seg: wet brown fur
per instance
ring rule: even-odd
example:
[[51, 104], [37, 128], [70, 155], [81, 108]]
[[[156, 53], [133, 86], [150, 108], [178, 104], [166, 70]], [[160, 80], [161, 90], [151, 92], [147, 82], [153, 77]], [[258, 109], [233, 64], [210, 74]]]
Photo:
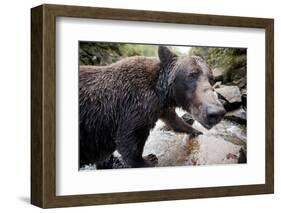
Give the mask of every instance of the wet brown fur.
[[149, 159], [142, 156], [143, 148], [150, 131], [155, 125], [156, 121], [160, 118], [175, 131], [191, 134], [198, 134], [199, 132], [195, 130], [181, 119], [175, 112], [175, 107], [181, 107], [188, 111], [191, 105], [199, 104], [200, 100], [195, 97], [198, 80], [208, 80], [209, 71], [205, 66], [201, 59], [190, 57], [179, 58], [175, 55], [166, 47], [159, 47], [159, 56], [160, 60], [156, 58], [139, 57], [130, 57], [108, 66], [80, 66], [79, 91], [79, 103], [80, 107], [79, 116], [79, 131], [80, 144], [79, 148], [80, 162], [80, 167], [86, 164], [95, 163], [98, 168], [112, 168], [112, 154], [116, 149], [120, 153], [127, 167], [143, 167], [155, 165], [155, 157], [153, 163], [150, 155]]

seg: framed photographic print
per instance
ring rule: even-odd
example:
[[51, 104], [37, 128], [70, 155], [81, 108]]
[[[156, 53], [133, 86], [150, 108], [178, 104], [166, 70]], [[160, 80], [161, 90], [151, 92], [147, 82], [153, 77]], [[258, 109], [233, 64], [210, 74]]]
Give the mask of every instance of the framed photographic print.
[[42, 208], [169, 200], [273, 193], [274, 189], [274, 44], [274, 23], [272, 19], [193, 14], [57, 5], [42, 5], [31, 9], [31, 101], [32, 110], [31, 173], [31, 203]]

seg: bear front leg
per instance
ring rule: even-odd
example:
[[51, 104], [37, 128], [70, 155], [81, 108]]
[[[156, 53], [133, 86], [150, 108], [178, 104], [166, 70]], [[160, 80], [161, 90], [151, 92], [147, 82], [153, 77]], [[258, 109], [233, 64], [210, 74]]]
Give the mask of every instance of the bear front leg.
[[182, 133], [186, 133], [191, 135], [191, 137], [195, 137], [203, 133], [195, 129], [188, 124], [180, 117], [176, 113], [174, 108], [168, 108], [170, 109], [166, 109], [161, 113], [160, 118], [164, 123], [174, 131], [177, 132]]
[[115, 169], [124, 168], [124, 166], [121, 161], [117, 157], [112, 154], [104, 160], [96, 162], [95, 165], [96, 165], [96, 169]]
[[95, 163], [96, 165], [96, 169], [111, 169], [113, 168], [113, 164], [114, 158], [113, 154], [112, 154], [104, 160], [103, 161], [99, 161]]
[[157, 159], [156, 155], [152, 154], [142, 157], [143, 152], [143, 149], [146, 141], [149, 135], [149, 131], [150, 129], [145, 127], [133, 128], [128, 128], [128, 125], [124, 134], [120, 135], [116, 141], [117, 147], [117, 151], [121, 154], [122, 158], [126, 165], [125, 166], [129, 168], [153, 167], [158, 163], [158, 159]]

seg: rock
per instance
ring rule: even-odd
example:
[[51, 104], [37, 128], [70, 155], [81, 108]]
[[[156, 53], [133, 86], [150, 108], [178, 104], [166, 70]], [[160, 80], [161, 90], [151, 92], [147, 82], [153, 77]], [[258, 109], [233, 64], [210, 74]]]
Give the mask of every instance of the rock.
[[[204, 133], [203, 135], [190, 139], [189, 135], [177, 133], [170, 131], [162, 131], [160, 130], [164, 123], [160, 120], [158, 120], [153, 130], [151, 130], [149, 137], [146, 142], [144, 149], [143, 156], [153, 154], [157, 156], [158, 160], [157, 167], [180, 166], [203, 165], [226, 164], [246, 163], [247, 149], [247, 143], [246, 126], [237, 124], [228, 120], [223, 119], [223, 120], [211, 129], [209, 130], [205, 129], [199, 122], [195, 121], [193, 122], [192, 127]], [[115, 157], [113, 161], [115, 169], [125, 168], [124, 163], [119, 153], [117, 151], [113, 153]], [[88, 165], [79, 170], [94, 170], [96, 169], [94, 165]], [[186, 116], [184, 111], [178, 115], [183, 115], [188, 118], [188, 114]]]
[[121, 54], [119, 44], [99, 43], [86, 42], [82, 42], [80, 43], [79, 54], [79, 60], [81, 65], [106, 65], [111, 64], [117, 61], [122, 58], [122, 52]]
[[[204, 165], [221, 164], [242, 163], [246, 163], [246, 143], [247, 139], [246, 134], [246, 130], [245, 126], [235, 124], [227, 120], [223, 120], [211, 129], [204, 133], [204, 135], [199, 135], [197, 138], [191, 139], [187, 142], [187, 146], [188, 154], [186, 160], [186, 165]], [[196, 128], [199, 123], [195, 121], [193, 127]]]
[[245, 110], [241, 107], [240, 108], [233, 111], [227, 112], [225, 116], [224, 117], [225, 119], [236, 122], [236, 123], [246, 125], [247, 121], [247, 115]]
[[227, 109], [227, 105], [228, 103], [224, 98], [219, 95], [218, 96], [219, 100], [226, 110], [227, 111], [231, 111]]
[[216, 68], [212, 70], [214, 80], [217, 81], [222, 81], [223, 79], [223, 74], [225, 70], [222, 68]]
[[237, 163], [240, 156], [240, 152], [241, 146], [230, 143], [222, 138], [212, 135], [201, 135], [196, 138], [189, 140], [187, 147], [188, 153], [186, 160], [186, 165], [204, 165], [225, 164]]
[[241, 103], [239, 102], [231, 103], [227, 102], [224, 98], [220, 97], [219, 96], [219, 100], [222, 104], [227, 112], [232, 111], [240, 107], [241, 105]]
[[233, 103], [237, 102], [240, 103], [242, 102], [241, 95], [240, 91], [238, 86], [229, 86], [221, 85], [220, 88], [216, 88], [215, 91], [220, 95], [229, 103]]
[[241, 89], [245, 87], [246, 85], [246, 83], [247, 81], [245, 76], [239, 79], [234, 80], [233, 83], [236, 85]]
[[155, 128], [150, 134], [145, 146], [143, 156], [152, 153], [156, 155], [159, 163], [156, 167], [167, 166], [199, 165], [229, 164], [234, 164], [241, 163], [246, 161], [246, 150], [241, 156], [241, 147], [244, 151], [247, 142], [245, 126], [239, 125], [227, 120], [223, 120], [210, 130], [206, 130], [195, 120], [192, 127], [205, 133], [194, 138], [190, 139], [189, 135], [170, 132], [159, 131], [159, 128]]
[[243, 163], [247, 163], [247, 159], [246, 152], [242, 147], [239, 152], [240, 156], [239, 155], [238, 162], [239, 164]]
[[220, 101], [223, 105], [226, 110], [227, 111], [231, 111], [236, 109], [240, 107], [242, 103], [242, 99], [240, 91], [238, 87], [237, 86], [221, 85], [217, 88], [214, 88], [218, 95]]
[[222, 84], [222, 82], [221, 81], [217, 81], [213, 86], [214, 89], [219, 88]]
[[143, 155], [144, 156], [151, 154], [155, 154], [156, 155], [158, 159], [158, 163], [157, 167], [170, 166], [180, 166], [185, 165], [186, 151], [186, 140], [183, 139], [188, 136], [185, 134], [181, 134], [172, 132], [162, 131], [155, 129], [150, 134], [145, 145]]
[[241, 92], [242, 97], [241, 95], [242, 101], [242, 105], [245, 107], [247, 107], [247, 90], [246, 89], [242, 89]]
[[[225, 70], [224, 75], [223, 81], [224, 83], [228, 83], [239, 82], [241, 78], [242, 79], [245, 78], [246, 81], [246, 79], [246, 66], [238, 63], [239, 64], [233, 64], [231, 65]], [[246, 82], [245, 80], [245, 84]]]

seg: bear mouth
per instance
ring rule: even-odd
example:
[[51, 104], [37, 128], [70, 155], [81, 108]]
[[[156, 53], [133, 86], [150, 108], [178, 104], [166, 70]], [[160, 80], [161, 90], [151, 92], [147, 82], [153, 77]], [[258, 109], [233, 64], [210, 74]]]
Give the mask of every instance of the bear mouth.
[[219, 123], [220, 123], [223, 118], [223, 116], [219, 117], [218, 117], [215, 119], [207, 119], [209, 118], [205, 115], [201, 113], [201, 115], [199, 116], [195, 116], [191, 114], [191, 115], [193, 118], [195, 120], [202, 126], [206, 129], [209, 130], [211, 129]]

